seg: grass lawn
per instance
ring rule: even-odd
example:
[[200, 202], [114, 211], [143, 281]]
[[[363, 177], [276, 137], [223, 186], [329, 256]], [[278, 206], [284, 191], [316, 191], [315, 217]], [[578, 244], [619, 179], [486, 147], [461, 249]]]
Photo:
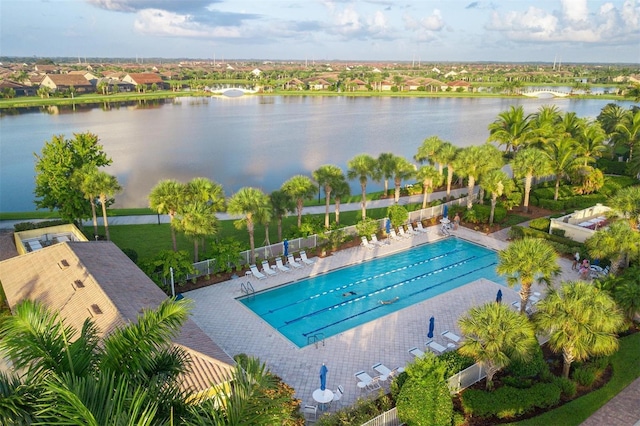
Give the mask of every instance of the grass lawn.
[[613, 376], [605, 386], [591, 393], [540, 416], [512, 424], [522, 426], [554, 425], [571, 426], [580, 424], [607, 402], [640, 376], [640, 333], [636, 333], [620, 339], [620, 350], [612, 356]]

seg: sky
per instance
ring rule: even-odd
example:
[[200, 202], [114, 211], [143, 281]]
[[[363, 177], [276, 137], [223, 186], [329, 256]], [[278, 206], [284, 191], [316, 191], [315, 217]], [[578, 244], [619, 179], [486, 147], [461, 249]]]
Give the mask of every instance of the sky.
[[430, 63], [451, 61], [550, 62], [556, 60], [566, 63], [640, 63], [640, 0], [440, 0], [90, 0], [0, 0], [0, 56], [139, 58], [185, 58], [223, 61], [235, 59], [331, 61], [410, 61]]

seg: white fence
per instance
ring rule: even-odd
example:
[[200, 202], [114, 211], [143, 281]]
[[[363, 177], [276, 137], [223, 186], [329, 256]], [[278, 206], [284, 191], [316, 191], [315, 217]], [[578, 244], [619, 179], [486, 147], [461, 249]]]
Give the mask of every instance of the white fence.
[[402, 424], [398, 418], [396, 406], [390, 410], [383, 413], [375, 418], [368, 421], [361, 426], [399, 426]]

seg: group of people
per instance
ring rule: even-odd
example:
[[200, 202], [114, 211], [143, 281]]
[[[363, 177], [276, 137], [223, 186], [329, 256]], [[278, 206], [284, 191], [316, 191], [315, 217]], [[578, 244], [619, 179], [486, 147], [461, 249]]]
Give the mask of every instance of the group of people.
[[589, 260], [585, 258], [581, 263], [580, 260], [580, 253], [576, 252], [574, 256], [574, 260], [572, 266], [572, 270], [578, 270], [581, 279], [585, 279], [589, 278], [591, 267]]

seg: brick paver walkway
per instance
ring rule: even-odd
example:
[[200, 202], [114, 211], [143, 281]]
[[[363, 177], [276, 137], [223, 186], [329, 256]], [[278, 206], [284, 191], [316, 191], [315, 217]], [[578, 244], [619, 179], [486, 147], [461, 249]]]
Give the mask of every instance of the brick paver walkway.
[[585, 421], [580, 426], [640, 426], [640, 378], [638, 378]]

